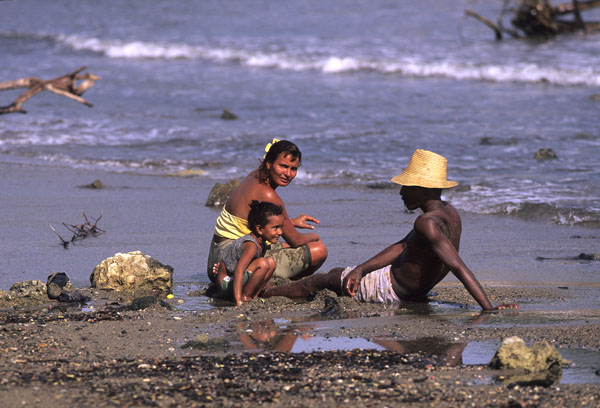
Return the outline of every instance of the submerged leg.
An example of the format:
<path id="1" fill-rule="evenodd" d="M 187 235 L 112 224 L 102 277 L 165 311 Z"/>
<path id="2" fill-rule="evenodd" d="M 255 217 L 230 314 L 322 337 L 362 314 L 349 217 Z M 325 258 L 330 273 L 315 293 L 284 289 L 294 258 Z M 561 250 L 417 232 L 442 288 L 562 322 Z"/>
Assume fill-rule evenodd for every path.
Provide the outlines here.
<path id="1" fill-rule="evenodd" d="M 306 298 L 312 293 L 325 289 L 329 289 L 341 296 L 341 275 L 344 268 L 336 268 L 325 274 L 319 273 L 294 282 L 290 284 L 271 288 L 264 291 L 261 296 L 265 298 L 275 296 L 282 296 L 290 298 Z"/>

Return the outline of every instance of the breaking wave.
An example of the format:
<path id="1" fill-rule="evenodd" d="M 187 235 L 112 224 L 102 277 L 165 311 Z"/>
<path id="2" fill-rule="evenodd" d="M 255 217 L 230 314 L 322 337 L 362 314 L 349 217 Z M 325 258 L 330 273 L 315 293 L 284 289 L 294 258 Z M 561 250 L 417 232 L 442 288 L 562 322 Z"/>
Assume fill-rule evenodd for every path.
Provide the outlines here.
<path id="1" fill-rule="evenodd" d="M 386 74 L 420 78 L 437 77 L 461 80 L 476 80 L 498 82 L 547 83 L 558 85 L 573 85 L 600 86 L 600 71 L 591 65 L 572 69 L 526 63 L 491 64 L 469 61 L 457 61 L 449 59 L 426 60 L 421 56 L 383 57 L 364 57 L 348 55 L 334 55 L 326 51 L 263 51 L 231 46 L 207 46 L 195 44 L 108 40 L 97 38 L 89 38 L 73 35 L 30 35 L 19 33 L 1 33 L 2 37 L 33 37 L 47 41 L 51 40 L 77 51 L 85 51 L 99 53 L 111 58 L 133 59 L 192 60 L 202 60 L 220 63 L 234 63 L 252 67 L 296 71 L 304 71 L 313 70 L 328 74 L 368 71 Z"/>
<path id="2" fill-rule="evenodd" d="M 550 221 L 564 225 L 581 225 L 585 224 L 596 225 L 600 224 L 600 214 L 585 209 L 564 207 L 543 203 L 503 203 L 495 206 L 489 213 L 501 215 L 507 215 L 533 221 Z"/>

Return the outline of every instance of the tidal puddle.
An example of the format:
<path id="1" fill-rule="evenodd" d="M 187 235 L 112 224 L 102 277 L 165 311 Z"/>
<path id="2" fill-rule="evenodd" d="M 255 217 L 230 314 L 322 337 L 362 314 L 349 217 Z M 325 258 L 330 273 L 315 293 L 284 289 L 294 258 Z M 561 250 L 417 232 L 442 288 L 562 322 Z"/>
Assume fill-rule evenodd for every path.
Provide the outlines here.
<path id="1" fill-rule="evenodd" d="M 208 285 L 207 283 L 198 283 L 185 282 L 181 283 L 174 284 L 172 291 L 175 299 L 180 299 L 184 302 L 175 306 L 180 310 L 185 311 L 204 311 L 215 307 L 213 299 L 206 296 L 202 296 L 197 294 L 204 290 L 205 290 Z"/>
<path id="2" fill-rule="evenodd" d="M 253 352 L 270 351 L 281 351 L 295 353 L 308 353 L 320 351 L 346 351 L 358 349 L 387 350 L 394 351 L 404 354 L 418 354 L 426 356 L 435 356 L 438 361 L 447 366 L 472 365 L 487 365 L 490 361 L 498 348 L 500 341 L 474 341 L 466 343 L 451 342 L 439 337 L 426 337 L 408 341 L 402 341 L 385 338 L 340 337 L 315 335 L 314 331 L 319 329 L 315 323 L 294 324 L 284 318 L 251 323 L 245 326 L 238 326 L 240 350 Z M 571 366 L 563 368 L 559 384 L 581 383 L 589 383 L 600 384 L 600 376 L 595 373 L 600 367 L 600 353 L 583 349 L 558 349 L 563 358 L 573 362 Z"/>

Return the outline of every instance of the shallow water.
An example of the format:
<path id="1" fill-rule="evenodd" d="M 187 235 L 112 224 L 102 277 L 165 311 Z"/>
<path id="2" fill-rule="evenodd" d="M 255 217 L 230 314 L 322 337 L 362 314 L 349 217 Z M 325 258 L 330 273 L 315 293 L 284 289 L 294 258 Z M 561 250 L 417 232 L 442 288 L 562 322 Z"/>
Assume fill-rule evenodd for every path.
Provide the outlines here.
<path id="1" fill-rule="evenodd" d="M 403 353 L 415 353 L 423 355 L 435 355 L 446 365 L 450 366 L 465 365 L 488 365 L 502 341 L 498 340 L 482 341 L 473 341 L 465 343 L 449 342 L 444 339 L 432 337 L 421 338 L 410 341 L 401 341 L 383 338 L 372 338 L 337 336 L 322 336 L 309 333 L 306 326 L 294 324 L 284 319 L 261 322 L 261 327 L 255 325 L 240 334 L 239 342 L 232 345 L 235 350 L 255 352 L 272 351 L 285 351 L 295 353 L 309 353 L 319 351 L 332 351 L 362 349 L 385 350 L 397 351 Z M 558 383 L 563 384 L 585 383 L 594 384 L 600 384 L 600 376 L 595 373 L 600 366 L 600 354 L 596 351 L 584 349 L 560 348 L 558 350 L 563 358 L 572 361 L 571 365 L 563 367 L 562 375 Z M 510 381 L 510 377 L 497 378 L 484 376 L 479 380 L 486 383 Z M 311 324 L 311 329 L 318 333 L 319 322 Z"/>
<path id="2" fill-rule="evenodd" d="M 418 2 L 378 0 L 366 2 L 258 2 L 249 7 L 245 1 L 168 1 L 112 0 L 99 2 L 25 0 L 0 2 L 3 23 L 0 32 L 0 81 L 25 76 L 49 78 L 71 72 L 84 64 L 102 79 L 83 96 L 95 104 L 92 110 L 52 94 L 41 94 L 27 102 L 28 115 L 5 115 L 0 122 L 0 160 L 15 163 L 48 163 L 67 167 L 159 174 L 188 169 L 201 170 L 206 178 L 221 180 L 244 175 L 255 166 L 271 138 L 294 140 L 304 152 L 303 165 L 295 183 L 307 185 L 382 185 L 404 167 L 415 148 L 427 148 L 449 157 L 449 178 L 460 181 L 461 188 L 448 196 L 462 209 L 486 214 L 515 215 L 527 219 L 564 224 L 600 223 L 600 196 L 598 104 L 589 97 L 600 91 L 600 34 L 563 36 L 550 41 L 507 40 L 495 43 L 490 29 L 463 14 L 469 7 L 495 21 L 502 3 L 464 0 Z M 541 148 L 553 149 L 559 158 L 538 162 L 532 155 Z M 224 108 L 231 109 L 240 119 L 227 122 L 219 118 Z M 2 92 L 0 104 L 9 104 L 19 91 Z M 584 19 L 599 17 L 596 11 L 585 14 Z"/>

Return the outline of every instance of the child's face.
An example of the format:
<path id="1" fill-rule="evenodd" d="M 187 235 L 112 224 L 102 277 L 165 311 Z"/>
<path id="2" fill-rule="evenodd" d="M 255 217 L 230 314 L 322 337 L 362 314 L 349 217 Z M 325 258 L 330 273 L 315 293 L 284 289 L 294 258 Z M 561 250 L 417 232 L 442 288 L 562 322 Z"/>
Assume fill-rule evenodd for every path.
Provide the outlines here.
<path id="1" fill-rule="evenodd" d="M 267 223 L 263 226 L 259 226 L 259 231 L 262 238 L 267 241 L 272 242 L 277 242 L 282 234 L 282 231 L 284 219 L 283 215 L 273 215 L 268 217 Z"/>

